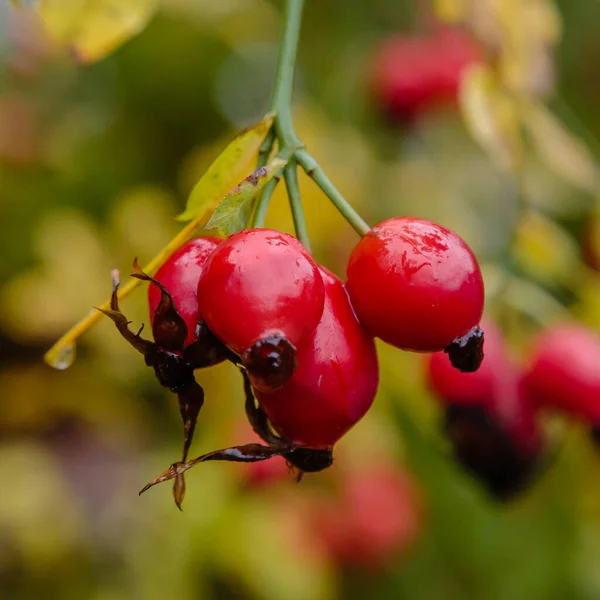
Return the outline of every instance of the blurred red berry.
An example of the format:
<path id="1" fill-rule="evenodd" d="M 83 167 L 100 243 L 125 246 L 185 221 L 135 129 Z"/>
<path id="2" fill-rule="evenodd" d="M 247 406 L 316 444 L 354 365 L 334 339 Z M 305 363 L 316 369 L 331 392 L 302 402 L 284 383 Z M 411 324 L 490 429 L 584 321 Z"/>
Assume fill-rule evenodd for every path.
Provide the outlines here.
<path id="1" fill-rule="evenodd" d="M 347 474 L 336 497 L 324 499 L 315 506 L 315 522 L 319 536 L 332 557 L 343 565 L 371 570 L 377 570 L 393 563 L 413 546 L 423 528 L 423 509 L 421 496 L 413 480 L 399 467 L 392 465 L 373 465 L 368 470 L 356 471 Z"/>
<path id="2" fill-rule="evenodd" d="M 297 356 L 298 364 L 294 374 L 283 387 L 273 393 L 257 392 L 259 402 L 276 430 L 287 440 L 297 446 L 313 448 L 330 448 L 357 422 L 361 419 L 371 406 L 378 386 L 378 363 L 373 339 L 357 320 L 342 281 L 324 268 L 319 267 L 325 289 L 325 303 L 321 320 L 307 343 L 299 349 Z"/>
<path id="3" fill-rule="evenodd" d="M 580 418 L 595 426 L 600 425 L 600 341 L 596 335 L 584 326 L 574 323 L 567 323 L 544 330 L 535 340 L 531 349 L 528 368 L 523 381 L 525 391 L 530 402 L 536 406 L 554 408 Z"/>
<path id="4" fill-rule="evenodd" d="M 527 401 L 519 373 L 509 354 L 501 333 L 493 324 L 486 322 L 485 358 L 481 367 L 476 373 L 460 373 L 452 367 L 448 358 L 444 353 L 433 354 L 428 359 L 428 381 L 437 398 L 444 408 L 445 416 L 445 430 L 451 441 L 456 458 L 498 498 L 507 498 L 521 490 L 533 479 L 542 445 L 542 438 L 536 423 L 535 410 Z"/>
<path id="5" fill-rule="evenodd" d="M 323 284 L 316 264 L 304 246 L 295 237 L 270 229 L 249 229 L 233 235 L 222 243 L 207 261 L 198 285 L 198 302 L 202 317 L 213 334 L 241 358 L 255 387 L 264 390 L 271 390 L 281 386 L 294 370 L 296 350 L 309 340 L 322 315 L 324 299 Z"/>
<path id="6" fill-rule="evenodd" d="M 466 67 L 483 59 L 482 48 L 463 30 L 440 27 L 436 34 L 427 36 L 399 35 L 388 38 L 377 48 L 370 64 L 372 94 L 383 111 L 392 117 L 404 122 L 410 122 L 425 112 L 437 107 L 450 105 L 456 102 L 462 74 Z"/>
<path id="7" fill-rule="evenodd" d="M 187 336 L 185 340 L 185 346 L 190 344 L 196 340 L 196 328 L 199 322 L 199 312 L 197 294 L 198 281 L 206 260 L 222 240 L 215 237 L 206 236 L 194 239 L 183 245 L 172 254 L 165 263 L 157 272 L 154 278 L 161 283 L 171 295 L 176 309 L 185 322 L 187 329 Z M 161 300 L 161 292 L 158 286 L 151 284 L 148 289 L 148 298 L 151 324 L 154 324 L 154 318 L 155 312 Z"/>
<path id="8" fill-rule="evenodd" d="M 360 320 L 371 334 L 401 349 L 417 351 L 436 351 L 444 349 L 455 339 L 468 333 L 481 319 L 484 303 L 484 284 L 477 260 L 468 246 L 457 234 L 428 220 L 411 217 L 395 217 L 374 226 L 361 240 L 352 252 L 347 269 L 347 286 L 353 306 Z"/>

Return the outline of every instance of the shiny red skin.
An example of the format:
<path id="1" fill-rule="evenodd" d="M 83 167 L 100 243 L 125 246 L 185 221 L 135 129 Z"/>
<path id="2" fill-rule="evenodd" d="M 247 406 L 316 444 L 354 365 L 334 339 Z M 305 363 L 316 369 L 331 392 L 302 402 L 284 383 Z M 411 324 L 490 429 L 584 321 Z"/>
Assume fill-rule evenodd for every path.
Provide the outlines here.
<path id="1" fill-rule="evenodd" d="M 199 318 L 199 312 L 197 296 L 198 283 L 202 270 L 207 259 L 222 240 L 216 237 L 207 236 L 193 239 L 183 245 L 173 253 L 155 275 L 155 279 L 164 285 L 171 295 L 177 309 L 187 326 L 186 346 L 195 341 L 195 333 Z M 161 296 L 160 290 L 156 285 L 150 284 L 148 288 L 148 298 L 151 324 L 154 319 L 154 313 L 160 302 Z"/>
<path id="2" fill-rule="evenodd" d="M 481 320 L 484 304 L 484 284 L 477 260 L 468 246 L 457 234 L 442 226 L 427 220 L 411 217 L 395 217 L 373 227 L 361 240 L 352 252 L 347 269 L 347 288 L 354 308 L 359 318 L 371 334 L 396 347 L 407 350 L 429 352 L 442 350 L 456 338 L 465 334 Z"/>
<path id="3" fill-rule="evenodd" d="M 310 337 L 322 314 L 324 299 L 323 283 L 316 264 L 304 246 L 293 236 L 270 229 L 249 229 L 233 235 L 223 242 L 207 261 L 198 285 L 198 302 L 202 317 L 213 334 L 237 354 L 241 354 L 257 342 L 271 335 L 281 335 L 297 348 Z"/>
<path id="4" fill-rule="evenodd" d="M 510 355 L 500 330 L 490 322 L 485 321 L 482 325 L 485 333 L 485 357 L 479 370 L 473 373 L 463 373 L 452 367 L 447 355 L 442 352 L 432 354 L 427 360 L 428 383 L 440 403 L 445 406 L 457 405 L 483 408 L 499 427 L 508 434 L 525 455 L 534 455 L 539 448 L 541 441 L 535 418 L 536 410 L 526 399 L 520 374 Z"/>
<path id="5" fill-rule="evenodd" d="M 523 380 L 524 389 L 529 401 L 537 407 L 548 407 L 559 410 L 580 418 L 595 426 L 600 425 L 600 341 L 596 335 L 582 325 L 570 323 L 555 326 L 542 332 L 534 342 L 531 350 L 529 366 Z"/>
<path id="6" fill-rule="evenodd" d="M 345 477 L 338 495 L 331 501 L 315 505 L 315 522 L 318 535 L 333 558 L 339 563 L 368 570 L 377 570 L 392 564 L 413 545 L 423 528 L 423 511 L 421 495 L 413 480 L 396 465 L 372 465 L 369 470 L 355 471 Z"/>
<path id="7" fill-rule="evenodd" d="M 449 28 L 440 28 L 435 35 L 423 36 L 395 35 L 385 40 L 376 50 L 370 64 L 372 93 L 379 105 L 391 116 L 405 122 L 412 121 L 422 114 L 438 107 L 456 104 L 462 75 L 465 68 L 474 63 L 483 61 L 483 50 L 465 31 Z"/>
<path id="8" fill-rule="evenodd" d="M 325 290 L 325 302 L 322 317 L 311 338 L 298 352 L 296 369 L 293 375 L 282 388 L 272 393 L 256 392 L 258 400 L 276 430 L 294 445 L 315 448 L 330 448 L 355 424 L 361 419 L 372 405 L 378 386 L 378 364 L 374 340 L 358 321 L 354 313 L 342 281 L 324 268 L 320 267 Z"/>

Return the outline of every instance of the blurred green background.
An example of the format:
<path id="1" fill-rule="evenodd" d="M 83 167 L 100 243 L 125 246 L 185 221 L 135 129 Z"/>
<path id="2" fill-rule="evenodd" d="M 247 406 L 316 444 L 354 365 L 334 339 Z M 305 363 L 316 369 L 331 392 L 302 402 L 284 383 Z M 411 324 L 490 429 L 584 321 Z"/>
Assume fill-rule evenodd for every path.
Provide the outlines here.
<path id="1" fill-rule="evenodd" d="M 600 597 L 600 462 L 581 424 L 547 421 L 556 457 L 538 484 L 508 505 L 497 504 L 453 462 L 439 431 L 440 413 L 423 377 L 423 357 L 380 346 L 381 386 L 374 408 L 338 445 L 335 468 L 297 483 L 287 473 L 266 483 L 245 465 L 207 464 L 190 471 L 184 513 L 175 509 L 168 484 L 139 497 L 136 492 L 180 455 L 181 427 L 177 404 L 106 320 L 82 338 L 74 367 L 62 373 L 43 364 L 42 355 L 63 332 L 110 293 L 110 268 L 128 273 L 134 256 L 147 262 L 181 227 L 174 220 L 199 176 L 238 130 L 260 119 L 268 108 L 281 22 L 281 3 L 264 0 L 164 0 L 144 30 L 104 59 L 82 66 L 49 39 L 31 14 L 14 12 L 7 0 L 0 3 L 0 599 L 220 599 L 313 600 L 400 598 L 432 600 L 589 600 Z M 600 225 L 596 197 L 533 152 L 526 153 L 522 194 L 533 210 L 521 216 L 511 179 L 497 169 L 468 133 L 457 110 L 432 113 L 411 128 L 398 128 L 379 116 L 368 92 L 369 59 L 377 43 L 392 33 L 426 29 L 423 4 L 397 0 L 324 0 L 306 3 L 296 82 L 295 117 L 298 133 L 346 197 L 373 223 L 400 213 L 436 219 L 464 236 L 483 263 L 489 295 L 488 312 L 502 327 L 517 357 L 525 357 L 528 340 L 543 324 L 571 317 L 600 328 Z M 403 537 L 378 565 L 344 565 L 329 552 L 313 515 L 343 497 L 343 481 L 384 466 L 403 480 L 407 498 L 371 518 L 405 523 Z M 595 152 L 600 138 L 599 38 L 600 4 L 597 0 L 562 0 L 556 4 L 564 32 L 555 54 L 558 85 L 547 102 L 556 115 Z M 222 365 L 197 375 L 207 395 L 192 454 L 253 440 L 244 422 L 242 391 L 232 365 Z M 302 177 L 301 185 L 316 258 L 342 276 L 356 235 L 311 182 Z M 285 194 L 278 188 L 266 225 L 293 231 Z M 148 322 L 145 291 L 139 290 L 122 307 L 135 323 Z M 507 245 L 514 242 L 514 260 L 506 261 Z M 510 284 L 495 296 L 506 277 Z"/>

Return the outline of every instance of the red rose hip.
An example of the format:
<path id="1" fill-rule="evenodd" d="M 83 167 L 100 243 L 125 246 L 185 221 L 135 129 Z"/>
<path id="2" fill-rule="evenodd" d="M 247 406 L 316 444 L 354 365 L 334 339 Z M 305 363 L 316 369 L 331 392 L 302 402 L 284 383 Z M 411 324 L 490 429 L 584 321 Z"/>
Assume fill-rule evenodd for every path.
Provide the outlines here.
<path id="1" fill-rule="evenodd" d="M 202 455 L 186 464 L 176 463 L 146 485 L 142 492 L 159 483 L 179 476 L 198 463 L 216 460 L 255 463 L 283 456 L 287 463 L 299 471 L 299 478 L 306 472 L 317 472 L 328 468 L 333 462 L 332 446 L 365 415 L 374 400 L 378 383 L 378 364 L 374 340 L 356 318 L 342 281 L 324 268 L 320 267 L 325 299 L 321 319 L 309 340 L 299 348 L 297 355 L 298 363 L 296 370 L 280 389 L 269 392 L 254 390 L 246 373 L 242 370 L 246 400 L 246 414 L 253 429 L 268 445 L 254 443 L 222 449 Z"/>
<path id="2" fill-rule="evenodd" d="M 297 352 L 298 365 L 293 375 L 281 389 L 271 393 L 257 392 L 258 403 L 267 415 L 275 430 L 294 446 L 315 449 L 330 449 L 369 409 L 374 399 L 378 384 L 378 362 L 373 338 L 357 320 L 342 281 L 321 266 L 320 270 L 325 288 L 325 303 L 321 320 L 309 341 Z"/>
<path id="3" fill-rule="evenodd" d="M 442 350 L 477 326 L 481 318 L 484 305 L 484 284 L 477 260 L 468 246 L 457 234 L 442 226 L 427 220 L 411 217 L 395 217 L 373 227 L 361 240 L 352 252 L 347 269 L 347 288 L 353 305 L 359 318 L 371 334 L 401 349 L 424 352 Z"/>
<path id="4" fill-rule="evenodd" d="M 402 122 L 411 122 L 424 113 L 436 108 L 456 103 L 463 71 L 469 65 L 482 60 L 482 50 L 466 32 L 456 29 L 442 27 L 433 35 L 424 36 L 404 35 L 396 35 L 388 38 L 377 48 L 369 65 L 371 90 L 376 102 L 387 115 Z"/>
<path id="5" fill-rule="evenodd" d="M 541 333 L 535 341 L 531 350 L 529 365 L 524 378 L 524 388 L 530 402 L 537 407 L 557 409 L 586 421 L 596 428 L 600 426 L 600 341 L 597 336 L 584 326 L 574 323 L 566 323 L 551 328 Z"/>
<path id="6" fill-rule="evenodd" d="M 156 273 L 154 278 L 164 286 L 171 295 L 176 309 L 185 322 L 187 329 L 187 335 L 185 341 L 186 346 L 195 341 L 196 337 L 196 329 L 200 320 L 197 296 L 198 282 L 206 260 L 222 240 L 215 237 L 207 236 L 193 239 L 183 245 L 172 254 L 165 263 Z M 151 284 L 148 289 L 148 298 L 151 324 L 153 325 L 155 312 L 161 301 L 161 292 L 158 286 Z"/>
<path id="7" fill-rule="evenodd" d="M 215 336 L 240 357 L 256 389 L 271 390 L 280 387 L 293 372 L 296 352 L 310 336 L 321 318 L 324 300 L 323 283 L 316 264 L 304 246 L 295 237 L 270 229 L 250 229 L 233 235 L 219 245 L 207 261 L 198 285 L 198 300 L 201 317 Z"/>

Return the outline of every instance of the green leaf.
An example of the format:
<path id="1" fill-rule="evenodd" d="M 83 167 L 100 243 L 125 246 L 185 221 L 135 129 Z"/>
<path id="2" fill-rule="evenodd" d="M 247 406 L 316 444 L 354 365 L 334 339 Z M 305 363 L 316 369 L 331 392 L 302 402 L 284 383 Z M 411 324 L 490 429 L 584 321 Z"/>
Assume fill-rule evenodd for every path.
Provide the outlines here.
<path id="1" fill-rule="evenodd" d="M 135 35 L 141 32 L 155 13 L 158 5 L 157 0 L 41 0 L 35 7 L 50 34 L 60 42 L 68 46 L 75 57 L 81 62 L 88 63 L 100 60 Z"/>
<path id="2" fill-rule="evenodd" d="M 263 120 L 238 134 L 215 160 L 196 184 L 188 199 L 185 211 L 178 216 L 178 220 L 187 221 L 196 218 L 202 213 L 206 213 L 216 208 L 223 197 L 231 188 L 234 182 L 239 180 L 240 172 L 256 154 L 262 141 L 272 126 L 274 114 L 268 113 Z"/>
<path id="3" fill-rule="evenodd" d="M 266 166 L 255 171 L 226 195 L 217 207 L 204 229 L 217 229 L 228 235 L 241 231 L 246 227 L 252 211 L 253 201 L 268 182 L 286 165 L 287 161 L 277 156 Z"/>

